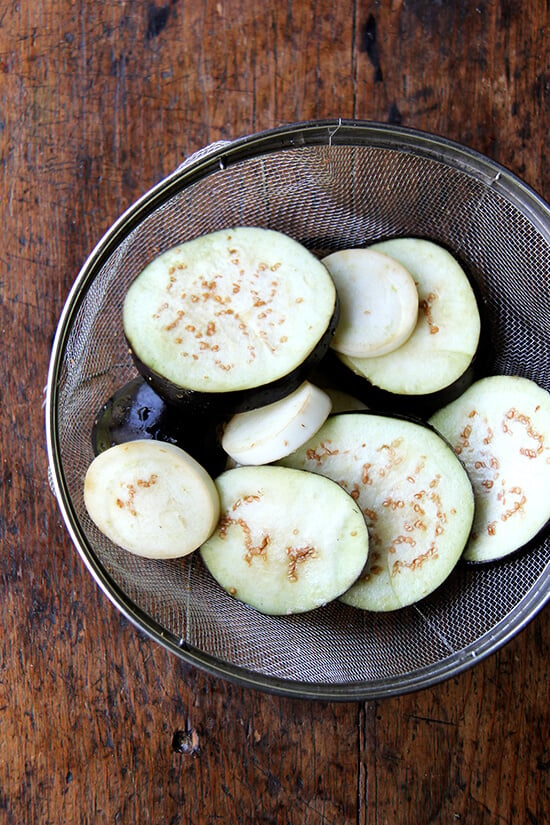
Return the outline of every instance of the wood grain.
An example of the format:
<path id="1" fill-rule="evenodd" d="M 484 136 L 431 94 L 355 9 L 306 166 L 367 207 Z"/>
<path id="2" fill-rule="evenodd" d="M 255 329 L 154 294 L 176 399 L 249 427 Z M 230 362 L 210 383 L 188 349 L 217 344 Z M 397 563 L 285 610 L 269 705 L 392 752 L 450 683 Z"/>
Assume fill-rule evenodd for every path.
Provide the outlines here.
<path id="1" fill-rule="evenodd" d="M 508 645 L 458 678 L 418 693 L 376 702 L 331 704 L 287 699 L 238 688 L 186 666 L 135 630 L 102 595 L 73 549 L 48 486 L 42 407 L 51 340 L 65 297 L 85 257 L 120 212 L 190 154 L 209 143 L 299 120 L 341 116 L 397 123 L 443 134 L 490 155 L 549 199 L 550 110 L 549 13 L 545 0 L 481 0 L 477 2 L 287 0 L 277 5 L 254 0 L 124 1 L 114 4 L 23 0 L 0 4 L 0 205 L 3 230 L 0 258 L 2 375 L 0 614 L 0 820 L 7 825 L 210 823 L 278 825 L 378 825 L 448 823 L 542 825 L 550 820 L 549 629 L 545 611 Z"/>

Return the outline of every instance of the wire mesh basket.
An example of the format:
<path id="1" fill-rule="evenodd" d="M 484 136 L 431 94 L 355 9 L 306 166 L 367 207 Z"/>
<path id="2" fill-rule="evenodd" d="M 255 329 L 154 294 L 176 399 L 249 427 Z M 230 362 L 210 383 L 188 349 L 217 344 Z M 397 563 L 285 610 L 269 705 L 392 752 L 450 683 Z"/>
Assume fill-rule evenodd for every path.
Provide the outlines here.
<path id="1" fill-rule="evenodd" d="M 285 232 L 319 256 L 393 236 L 422 236 L 453 250 L 477 283 L 493 330 L 494 357 L 489 372 L 524 375 L 549 390 L 550 209 L 537 194 L 505 169 L 469 149 L 436 136 L 379 124 L 339 120 L 295 124 L 209 147 L 192 158 L 133 205 L 102 238 L 85 263 L 66 302 L 53 347 L 47 386 L 46 425 L 50 479 L 69 534 L 87 567 L 106 595 L 136 626 L 188 663 L 240 684 L 292 696 L 336 700 L 358 700 L 394 695 L 427 687 L 459 673 L 507 642 L 545 605 L 550 592 L 550 539 L 548 531 L 524 552 L 496 564 L 473 566 L 461 564 L 439 590 L 415 605 L 388 614 L 367 613 L 337 602 L 303 615 L 265 616 L 228 596 L 210 577 L 198 554 L 172 561 L 147 560 L 123 551 L 99 533 L 87 515 L 83 500 L 83 478 L 93 456 L 90 434 L 95 414 L 108 397 L 136 374 L 122 333 L 121 308 L 129 284 L 151 259 L 167 249 L 202 234 L 227 227 L 253 225 Z"/>

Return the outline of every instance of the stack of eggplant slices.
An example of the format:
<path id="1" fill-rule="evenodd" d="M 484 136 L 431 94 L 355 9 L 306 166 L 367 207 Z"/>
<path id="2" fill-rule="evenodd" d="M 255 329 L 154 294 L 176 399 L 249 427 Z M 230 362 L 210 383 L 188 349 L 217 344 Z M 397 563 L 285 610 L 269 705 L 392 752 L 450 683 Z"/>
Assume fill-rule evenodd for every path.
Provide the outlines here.
<path id="1" fill-rule="evenodd" d="M 527 377 L 487 374 L 486 326 L 477 289 L 455 257 L 439 244 L 419 238 L 396 238 L 365 247 L 336 251 L 321 259 L 286 234 L 262 228 L 236 227 L 191 239 L 153 259 L 128 287 L 120 320 L 138 375 L 106 401 L 95 418 L 92 434 L 94 457 L 85 477 L 84 498 L 90 518 L 104 535 L 128 552 L 155 559 L 179 558 L 197 551 L 212 576 L 229 595 L 268 615 L 308 612 L 336 600 L 366 611 L 392 611 L 419 601 L 441 585 L 461 559 L 471 562 L 499 561 L 529 544 L 550 520 L 550 394 Z"/>

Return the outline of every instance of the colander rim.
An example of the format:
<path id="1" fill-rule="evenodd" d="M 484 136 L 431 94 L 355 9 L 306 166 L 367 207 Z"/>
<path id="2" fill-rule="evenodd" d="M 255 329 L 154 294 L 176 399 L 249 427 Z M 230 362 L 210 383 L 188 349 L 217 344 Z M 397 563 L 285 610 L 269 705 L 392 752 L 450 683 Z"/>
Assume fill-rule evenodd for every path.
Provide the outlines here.
<path id="1" fill-rule="evenodd" d="M 265 674 L 228 663 L 185 643 L 160 625 L 129 599 L 98 559 L 80 526 L 62 467 L 56 412 L 59 374 L 71 325 L 89 286 L 107 258 L 137 224 L 175 194 L 217 170 L 257 155 L 303 146 L 362 145 L 408 152 L 438 161 L 475 177 L 502 194 L 524 213 L 550 241 L 550 207 L 538 192 L 501 164 L 462 144 L 431 132 L 376 122 L 336 118 L 288 124 L 205 147 L 152 187 L 124 211 L 99 240 L 84 262 L 67 296 L 59 318 L 51 350 L 45 395 L 45 424 L 49 482 L 70 538 L 93 579 L 114 606 L 141 632 L 186 662 L 214 676 L 223 678 L 241 686 L 291 697 L 326 701 L 362 701 L 399 695 L 430 687 L 460 674 L 498 650 L 519 633 L 550 600 L 550 563 L 527 593 L 503 619 L 469 645 L 434 663 L 397 676 L 371 680 L 330 683 L 298 681 Z"/>

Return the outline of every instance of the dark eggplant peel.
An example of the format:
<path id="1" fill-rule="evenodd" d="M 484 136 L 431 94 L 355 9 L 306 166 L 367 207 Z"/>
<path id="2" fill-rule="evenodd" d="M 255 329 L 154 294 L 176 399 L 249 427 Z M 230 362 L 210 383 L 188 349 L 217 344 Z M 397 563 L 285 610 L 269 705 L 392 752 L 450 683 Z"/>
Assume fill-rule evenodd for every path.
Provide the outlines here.
<path id="1" fill-rule="evenodd" d="M 139 374 L 120 388 L 102 405 L 95 418 L 91 436 L 93 451 L 96 456 L 113 446 L 140 439 L 161 441 L 173 444 L 190 453 L 211 474 L 216 475 L 224 469 L 227 457 L 220 443 L 218 431 L 222 424 L 215 418 L 193 415 L 166 403 Z"/>

